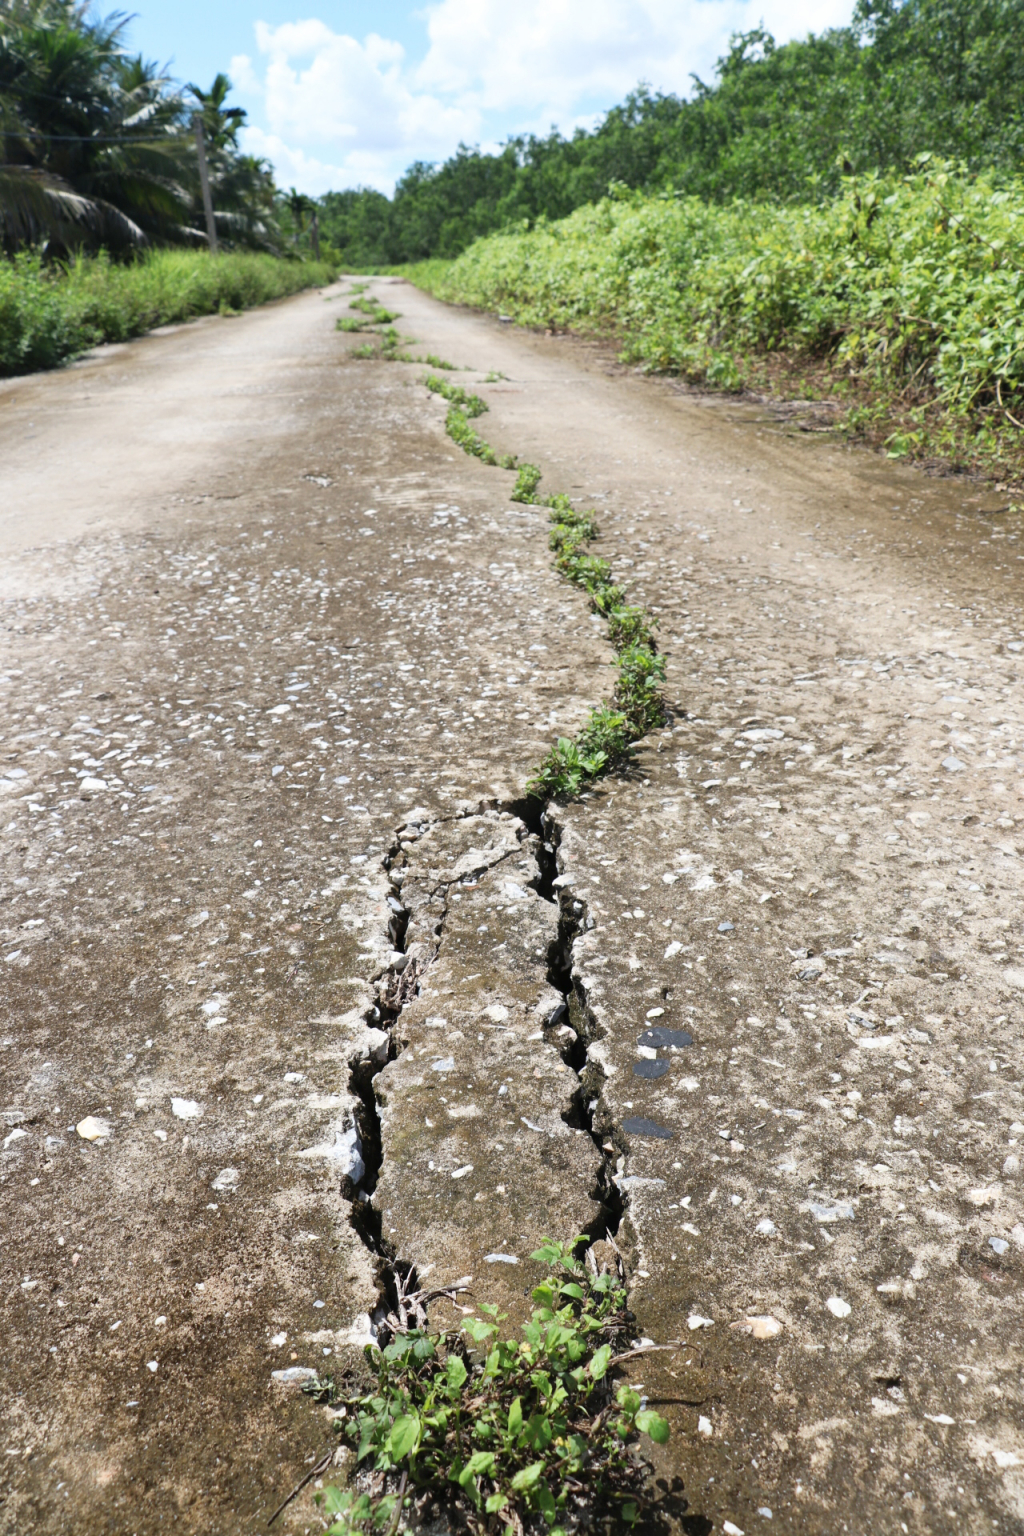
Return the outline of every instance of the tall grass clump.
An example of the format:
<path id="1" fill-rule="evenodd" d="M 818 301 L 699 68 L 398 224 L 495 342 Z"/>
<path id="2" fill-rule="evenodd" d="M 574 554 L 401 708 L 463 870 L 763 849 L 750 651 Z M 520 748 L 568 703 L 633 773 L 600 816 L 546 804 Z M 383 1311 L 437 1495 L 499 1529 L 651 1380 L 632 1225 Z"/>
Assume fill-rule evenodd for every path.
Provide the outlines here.
<path id="1" fill-rule="evenodd" d="M 48 266 L 34 253 L 21 253 L 12 260 L 0 260 L 0 376 L 56 367 L 99 343 L 124 341 L 159 326 L 222 311 L 239 311 L 333 280 L 335 271 L 325 263 L 287 261 L 256 253 L 233 253 L 211 257 L 208 252 L 156 251 L 128 265 L 113 264 L 105 255 L 78 258 L 67 266 Z"/>
<path id="2" fill-rule="evenodd" d="M 845 178 L 840 195 L 813 207 L 742 201 L 711 205 L 695 197 L 627 195 L 606 198 L 563 219 L 482 239 L 442 270 L 433 262 L 408 274 L 444 299 L 501 311 L 529 325 L 613 334 L 621 339 L 626 359 L 725 389 L 772 385 L 788 393 L 830 390 L 855 406 L 854 423 L 875 423 L 895 454 L 939 453 L 963 460 L 1024 456 L 1017 443 L 1024 417 L 1024 179 L 968 174 L 923 155 L 912 175 L 876 174 Z"/>

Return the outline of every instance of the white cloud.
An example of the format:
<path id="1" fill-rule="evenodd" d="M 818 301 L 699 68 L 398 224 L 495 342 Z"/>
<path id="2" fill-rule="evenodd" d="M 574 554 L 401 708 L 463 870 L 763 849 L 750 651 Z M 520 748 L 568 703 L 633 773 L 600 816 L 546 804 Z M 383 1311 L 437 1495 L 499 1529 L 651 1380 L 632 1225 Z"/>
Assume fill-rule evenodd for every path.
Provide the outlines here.
<path id="1" fill-rule="evenodd" d="M 322 160 L 290 145 L 283 138 L 250 124 L 244 128 L 240 137 L 240 143 L 245 152 L 268 160 L 274 167 L 277 184 L 284 187 L 295 186 L 311 195 L 316 196 L 352 184 L 350 166 Z M 372 174 L 362 178 L 362 184 L 376 185 Z M 386 186 L 390 184 L 385 173 L 383 180 Z"/>
<path id="2" fill-rule="evenodd" d="M 848 21 L 853 0 L 517 0 L 441 0 L 426 12 L 428 43 L 423 60 L 410 62 L 401 43 L 370 33 L 361 42 L 314 18 L 273 26 L 258 21 L 255 34 L 261 69 L 246 55 L 232 60 L 232 77 L 243 92 L 261 98 L 263 125 L 246 130 L 246 147 L 273 160 L 280 178 L 312 191 L 366 183 L 386 190 L 413 159 L 440 160 L 461 141 L 495 140 L 516 129 L 545 130 L 553 122 L 565 131 L 620 100 L 642 79 L 657 89 L 687 94 L 693 71 L 708 78 L 731 33 L 763 23 L 781 40 Z"/>
<path id="3" fill-rule="evenodd" d="M 321 190 L 317 184 L 328 169 L 334 174 L 333 185 L 372 184 L 389 190 L 398 172 L 413 158 L 435 159 L 449 154 L 461 138 L 478 136 L 480 114 L 455 102 L 444 102 L 427 91 L 413 89 L 401 44 L 370 33 L 361 43 L 351 36 L 336 33 L 318 19 L 271 27 L 261 21 L 256 24 L 256 45 L 266 61 L 261 78 L 247 55 L 231 60 L 232 77 L 243 91 L 260 93 L 267 130 L 252 125 L 246 133 L 246 148 L 269 157 L 280 170 L 285 163 L 305 190 Z M 326 150 L 333 165 L 321 157 Z"/>
<path id="4" fill-rule="evenodd" d="M 504 0 L 442 0 L 428 12 L 429 51 L 415 75 L 420 86 L 458 97 L 481 110 L 524 110 L 564 124 L 578 103 L 598 97 L 611 105 L 643 79 L 659 90 L 688 94 L 691 73 L 711 74 L 715 60 L 725 51 L 729 34 L 764 23 L 780 40 L 848 21 L 853 0 L 659 0 L 520 0 L 513 8 Z"/>

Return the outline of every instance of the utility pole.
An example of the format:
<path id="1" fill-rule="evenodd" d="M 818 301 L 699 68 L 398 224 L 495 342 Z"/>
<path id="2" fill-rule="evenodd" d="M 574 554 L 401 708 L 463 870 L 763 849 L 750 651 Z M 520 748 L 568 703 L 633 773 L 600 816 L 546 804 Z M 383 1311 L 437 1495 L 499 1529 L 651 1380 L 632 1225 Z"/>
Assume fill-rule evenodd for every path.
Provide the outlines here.
<path id="1" fill-rule="evenodd" d="M 318 217 L 318 211 L 314 205 L 311 220 L 311 241 L 315 260 L 319 262 L 320 258 L 319 226 Z"/>
<path id="2" fill-rule="evenodd" d="M 211 254 L 217 254 L 218 248 L 216 230 L 208 174 L 202 118 L 200 113 L 196 113 L 193 120 L 196 140 L 199 170 L 209 247 Z"/>

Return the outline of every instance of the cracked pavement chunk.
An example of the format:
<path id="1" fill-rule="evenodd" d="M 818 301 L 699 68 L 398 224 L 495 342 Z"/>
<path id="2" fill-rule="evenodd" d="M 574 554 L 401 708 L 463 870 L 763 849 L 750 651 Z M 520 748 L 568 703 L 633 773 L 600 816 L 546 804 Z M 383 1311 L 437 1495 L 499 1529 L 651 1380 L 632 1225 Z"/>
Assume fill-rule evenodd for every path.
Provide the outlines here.
<path id="1" fill-rule="evenodd" d="M 536 1238 L 618 1226 L 640 1334 L 674 1346 L 630 1368 L 673 1424 L 658 1467 L 684 1480 L 691 1525 L 807 1536 L 862 1531 L 1007 1533 L 1024 1523 L 1022 1404 L 1022 705 L 1018 529 L 981 487 L 927 478 L 836 444 L 799 438 L 768 409 L 626 374 L 600 347 L 526 334 L 376 279 L 422 347 L 463 365 L 490 405 L 487 440 L 544 468 L 544 488 L 598 509 L 598 552 L 659 620 L 672 721 L 642 745 L 633 768 L 536 823 L 518 797 L 553 735 L 572 733 L 613 683 L 605 628 L 550 570 L 545 511 L 504 501 L 513 478 L 456 452 L 414 366 L 357 363 L 332 327 L 342 288 L 109 350 L 59 375 L 4 384 L 0 686 L 0 999 L 5 1075 L 0 1183 L 7 1265 L 0 1378 L 7 1435 L 0 1531 L 129 1530 L 251 1531 L 324 1451 L 325 1423 L 287 1375 L 353 1361 L 375 1315 L 388 1253 L 522 1314 Z M 280 1516 L 283 1531 L 308 1527 L 306 1494 Z"/>
<path id="2" fill-rule="evenodd" d="M 584 1125 L 577 1123 L 579 1079 L 564 1059 L 564 997 L 545 979 L 549 956 L 558 948 L 558 910 L 532 887 L 540 875 L 534 844 L 523 822 L 506 811 L 434 823 L 392 866 L 408 916 L 408 965 L 418 967 L 417 994 L 403 1009 L 396 1027 L 401 1052 L 376 1079 L 384 1162 L 373 1197 L 386 1249 L 440 1286 L 468 1273 L 477 1281 L 474 1292 L 519 1312 L 531 1272 L 515 1273 L 544 1237 L 585 1231 L 599 1215 L 599 1177 L 603 1161 Z"/>

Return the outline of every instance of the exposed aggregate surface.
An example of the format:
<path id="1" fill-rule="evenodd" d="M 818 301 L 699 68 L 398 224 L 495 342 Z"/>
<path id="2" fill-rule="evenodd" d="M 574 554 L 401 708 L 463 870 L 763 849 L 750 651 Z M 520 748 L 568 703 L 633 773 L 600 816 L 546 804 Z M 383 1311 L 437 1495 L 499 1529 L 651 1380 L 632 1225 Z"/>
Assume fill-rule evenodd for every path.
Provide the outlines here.
<path id="1" fill-rule="evenodd" d="M 364 1147 L 352 1075 L 386 1060 L 375 978 L 401 993 L 391 1061 L 375 1079 L 383 1162 L 369 1180 L 384 1244 L 437 1284 L 471 1272 L 476 1296 L 513 1304 L 529 1281 L 529 1248 L 595 1220 L 603 1155 L 626 1204 L 619 1230 L 641 1334 L 681 1346 L 642 1364 L 648 1394 L 678 1398 L 663 1466 L 684 1477 L 691 1515 L 746 1531 L 1015 1531 L 1024 1521 L 1020 1285 L 1023 1264 L 1020 825 L 1024 746 L 1016 527 L 984 518 L 985 498 L 837 448 L 792 441 L 750 407 L 714 407 L 619 373 L 598 351 L 511 333 L 382 282 L 422 346 L 477 370 L 466 377 L 491 403 L 483 436 L 545 468 L 545 486 L 597 507 L 603 557 L 659 618 L 673 719 L 643 745 L 636 766 L 555 815 L 559 881 L 546 890 L 538 839 L 515 814 L 528 767 L 611 686 L 604 631 L 550 571 L 543 510 L 507 504 L 510 477 L 455 454 L 413 367 L 346 361 L 335 293 L 146 342 L 5 395 L 5 433 L 39 421 L 54 435 L 87 386 L 106 408 L 204 370 L 247 396 L 251 440 L 234 459 L 229 433 L 133 502 L 126 522 L 5 558 L 0 806 L 5 1269 L 6 1529 L 130 1531 L 252 1528 L 328 1442 L 315 1410 L 271 1374 L 353 1355 L 377 1301 L 373 1258 L 349 1218 Z M 574 1054 L 553 980 L 558 893 L 572 934 Z M 252 355 L 276 382 L 271 396 L 252 389 Z M 72 1128 L 88 1115 L 111 1128 L 91 1143 Z M 309 1528 L 311 1507 L 297 1500 L 284 1528 Z"/>

